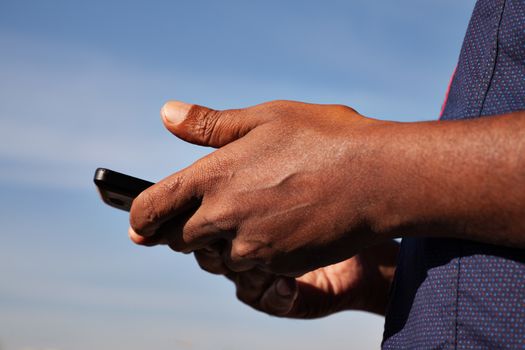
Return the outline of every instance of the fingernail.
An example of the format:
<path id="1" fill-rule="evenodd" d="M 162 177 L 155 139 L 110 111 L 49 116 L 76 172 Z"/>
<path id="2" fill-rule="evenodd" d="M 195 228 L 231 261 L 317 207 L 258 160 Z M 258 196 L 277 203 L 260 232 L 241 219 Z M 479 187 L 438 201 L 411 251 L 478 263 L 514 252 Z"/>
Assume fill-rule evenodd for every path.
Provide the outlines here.
<path id="1" fill-rule="evenodd" d="M 178 101 L 169 101 L 162 107 L 161 114 L 164 119 L 168 122 L 176 125 L 181 123 L 185 119 L 188 112 L 193 105 L 186 103 Z"/>
<path id="2" fill-rule="evenodd" d="M 278 295 L 282 297 L 289 297 L 291 296 L 293 292 L 289 284 L 284 278 L 279 278 L 281 279 L 278 279 L 275 285 L 275 288 Z"/>

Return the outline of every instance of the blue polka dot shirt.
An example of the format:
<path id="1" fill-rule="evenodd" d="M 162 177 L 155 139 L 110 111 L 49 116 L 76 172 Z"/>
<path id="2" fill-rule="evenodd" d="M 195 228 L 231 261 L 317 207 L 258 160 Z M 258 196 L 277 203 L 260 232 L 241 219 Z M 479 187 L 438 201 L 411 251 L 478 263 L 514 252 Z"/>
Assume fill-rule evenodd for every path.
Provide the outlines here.
<path id="1" fill-rule="evenodd" d="M 385 323 L 382 349 L 525 349 L 525 250 L 515 249 L 456 239 L 422 238 L 403 239 Z M 443 111 L 442 120 L 448 120 L 487 117 L 525 109 L 525 0 L 478 0 L 473 13 L 462 48 L 458 64 Z"/>

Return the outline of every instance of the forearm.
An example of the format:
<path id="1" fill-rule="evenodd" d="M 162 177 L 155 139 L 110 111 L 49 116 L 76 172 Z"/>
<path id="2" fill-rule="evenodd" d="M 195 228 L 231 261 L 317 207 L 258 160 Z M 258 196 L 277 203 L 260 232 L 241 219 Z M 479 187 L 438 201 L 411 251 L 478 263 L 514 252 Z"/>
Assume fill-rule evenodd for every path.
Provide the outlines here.
<path id="1" fill-rule="evenodd" d="M 511 246 L 525 247 L 525 111 L 512 114 L 471 120 L 388 124 L 379 131 L 373 139 L 375 144 L 371 162 L 370 180 L 373 184 L 372 197 L 367 220 L 377 233 L 392 236 L 445 236 Z"/>

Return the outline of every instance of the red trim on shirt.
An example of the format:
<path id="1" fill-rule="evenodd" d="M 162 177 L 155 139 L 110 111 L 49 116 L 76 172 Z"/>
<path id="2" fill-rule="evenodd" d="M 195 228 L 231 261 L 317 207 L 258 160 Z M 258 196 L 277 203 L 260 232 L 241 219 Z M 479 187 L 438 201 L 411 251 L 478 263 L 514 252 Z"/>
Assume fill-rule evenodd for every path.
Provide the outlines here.
<path id="1" fill-rule="evenodd" d="M 451 86 L 457 70 L 457 66 L 456 66 L 450 79 L 450 81 L 446 92 L 445 99 L 442 105 L 439 118 L 440 120 L 442 116 L 443 116 L 445 108 L 447 104 L 449 95 L 451 88 Z"/>

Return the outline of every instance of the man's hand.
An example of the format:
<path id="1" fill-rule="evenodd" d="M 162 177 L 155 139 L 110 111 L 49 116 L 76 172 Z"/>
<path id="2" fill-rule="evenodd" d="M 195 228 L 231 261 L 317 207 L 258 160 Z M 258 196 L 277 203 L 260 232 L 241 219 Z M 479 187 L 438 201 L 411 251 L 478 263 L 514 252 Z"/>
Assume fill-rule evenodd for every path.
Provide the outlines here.
<path id="1" fill-rule="evenodd" d="M 338 105 L 317 105 L 286 101 L 276 101 L 245 109 L 218 111 L 195 105 L 171 102 L 163 106 L 162 115 L 166 127 L 177 136 L 192 143 L 221 148 L 191 166 L 161 181 L 142 193 L 132 204 L 130 237 L 137 243 L 146 244 L 166 243 L 176 251 L 189 252 L 222 242 L 222 257 L 230 270 L 239 272 L 258 268 L 262 270 L 296 277 L 311 270 L 347 259 L 366 247 L 385 241 L 391 237 L 377 234 L 369 227 L 368 210 L 375 205 L 374 199 L 375 189 L 368 185 L 369 176 L 377 171 L 366 160 L 373 156 L 365 146 L 374 138 L 374 131 L 388 123 L 365 118 L 350 108 Z"/>
<path id="2" fill-rule="evenodd" d="M 234 282 L 237 296 L 240 300 L 255 309 L 274 316 L 293 318 L 316 318 L 326 316 L 343 310 L 358 310 L 371 312 L 381 315 L 385 313 L 388 292 L 395 272 L 396 262 L 399 247 L 396 242 L 392 241 L 366 249 L 350 259 L 312 271 L 298 278 L 280 276 L 255 268 L 251 270 L 240 272 L 230 271 L 224 264 L 220 255 L 216 250 L 210 248 L 195 251 L 195 255 L 201 268 L 211 273 L 224 275 Z"/>
<path id="3" fill-rule="evenodd" d="M 161 181 L 142 193 L 132 204 L 130 238 L 138 244 L 167 244 L 176 251 L 190 252 L 214 245 L 221 246 L 222 258 L 229 270 L 239 272 L 256 268 L 281 275 L 298 276 L 318 268 L 346 260 L 366 248 L 400 236 L 445 236 L 525 248 L 525 112 L 463 121 L 407 123 L 384 122 L 363 117 L 350 108 L 338 105 L 316 105 L 285 101 L 276 101 L 245 109 L 218 111 L 195 105 L 173 102 L 166 104 L 162 113 L 165 126 L 177 136 L 189 142 L 221 148 L 191 166 Z"/>

